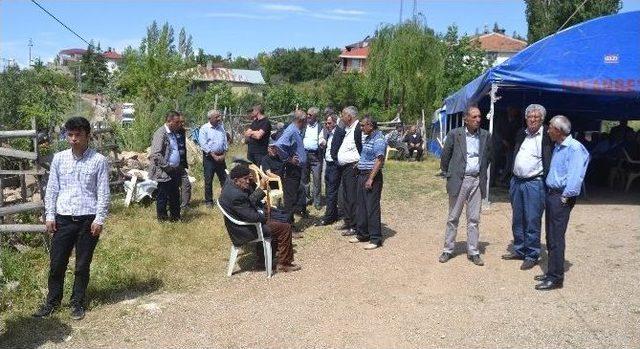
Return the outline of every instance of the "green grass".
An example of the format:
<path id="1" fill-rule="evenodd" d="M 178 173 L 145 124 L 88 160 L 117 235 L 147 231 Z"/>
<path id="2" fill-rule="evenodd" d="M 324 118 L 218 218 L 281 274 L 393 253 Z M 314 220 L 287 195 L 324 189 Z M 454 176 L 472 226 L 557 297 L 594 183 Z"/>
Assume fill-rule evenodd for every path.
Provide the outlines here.
<path id="1" fill-rule="evenodd" d="M 133 204 L 127 208 L 123 205 L 123 194 L 113 194 L 109 217 L 94 256 L 88 293 L 89 308 L 97 308 L 157 291 L 183 291 L 195 288 L 222 278 L 227 264 L 229 241 L 220 213 L 201 204 L 203 196 L 202 165 L 197 163 L 190 171 L 197 179 L 193 193 L 193 209 L 185 215 L 185 223 L 159 223 L 155 218 L 155 204 L 147 205 Z M 66 310 L 59 316 L 43 321 L 32 320 L 29 315 L 45 297 L 49 259 L 44 247 L 39 246 L 23 254 L 3 248 L 1 256 L 4 278 L 0 276 L 0 309 L 3 313 L 0 325 L 0 343 L 13 342 L 12 337 L 23 338 L 30 336 L 34 326 L 41 328 L 43 338 L 54 338 L 61 333 L 70 333 L 70 327 L 65 324 L 69 319 Z M 422 162 L 408 162 L 390 161 L 384 166 L 385 184 L 383 200 L 389 202 L 412 200 L 422 204 L 443 194 L 444 188 L 442 180 L 434 175 L 438 172 L 438 162 L 428 159 Z M 63 306 L 71 293 L 74 266 L 72 257 L 67 273 Z M 227 166 L 231 168 L 233 155 L 245 155 L 244 146 L 233 146 L 227 158 Z M 19 281 L 19 287 L 9 292 L 4 289 L 4 281 Z M 298 243 L 301 249 L 316 238 L 313 233 Z M 254 256 L 250 254 L 239 262 L 243 268 L 249 266 Z M 214 195 L 218 196 L 219 190 L 217 178 L 214 182 Z M 311 208 L 312 215 L 320 217 L 323 212 Z"/>

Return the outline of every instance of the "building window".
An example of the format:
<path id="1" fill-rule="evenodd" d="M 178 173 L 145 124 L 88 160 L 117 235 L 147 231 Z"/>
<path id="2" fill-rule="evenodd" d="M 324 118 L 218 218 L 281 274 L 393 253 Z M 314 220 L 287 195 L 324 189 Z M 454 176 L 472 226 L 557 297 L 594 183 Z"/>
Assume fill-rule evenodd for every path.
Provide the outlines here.
<path id="1" fill-rule="evenodd" d="M 359 59 L 352 59 L 351 64 L 351 70 L 355 70 L 359 71 L 361 68 L 361 60 Z"/>

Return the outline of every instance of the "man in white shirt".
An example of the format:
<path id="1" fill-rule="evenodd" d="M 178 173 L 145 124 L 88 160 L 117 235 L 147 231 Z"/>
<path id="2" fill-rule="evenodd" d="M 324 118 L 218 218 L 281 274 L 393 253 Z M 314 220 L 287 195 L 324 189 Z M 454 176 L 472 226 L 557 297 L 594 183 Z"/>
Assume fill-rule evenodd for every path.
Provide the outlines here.
<path id="1" fill-rule="evenodd" d="M 516 134 L 513 158 L 512 178 L 510 184 L 510 197 L 512 208 L 513 251 L 502 256 L 506 260 L 523 260 L 520 270 L 528 270 L 535 266 L 538 262 L 540 251 L 541 220 L 544 209 L 545 195 L 545 177 L 548 172 L 553 148 L 553 143 L 542 124 L 546 115 L 546 109 L 540 104 L 530 104 L 525 111 L 526 128 L 522 129 Z"/>
<path id="2" fill-rule="evenodd" d="M 323 165 L 322 150 L 320 143 L 322 137 L 321 133 L 323 128 L 317 117 L 320 109 L 312 107 L 307 110 L 307 123 L 302 135 L 305 151 L 307 155 L 307 161 L 306 166 L 303 170 L 302 183 L 305 189 L 305 193 L 304 200 L 311 199 L 315 208 L 320 210 L 321 200 L 321 177 Z M 313 191 L 311 191 L 311 181 L 313 185 Z M 309 180 L 312 176 L 312 181 Z"/>
<path id="3" fill-rule="evenodd" d="M 337 163 L 332 156 L 332 145 L 336 129 L 336 121 L 337 117 L 334 112 L 326 116 L 323 134 L 321 141 L 325 148 L 324 152 L 325 170 L 325 188 L 326 202 L 325 213 L 323 218 L 318 225 L 324 226 L 332 224 L 338 220 L 338 210 L 337 206 L 338 202 L 338 195 L 340 180 Z"/>
<path id="4" fill-rule="evenodd" d="M 341 234 L 344 236 L 356 235 L 356 217 L 357 171 L 356 167 L 360 157 L 360 153 L 362 149 L 362 133 L 357 116 L 358 116 L 357 108 L 353 106 L 349 106 L 343 109 L 341 116 L 341 120 L 345 129 L 337 128 L 334 136 L 332 148 L 337 150 L 336 157 L 338 163 L 341 180 L 341 184 L 343 188 L 344 216 L 344 225 L 340 228 L 346 230 Z"/>

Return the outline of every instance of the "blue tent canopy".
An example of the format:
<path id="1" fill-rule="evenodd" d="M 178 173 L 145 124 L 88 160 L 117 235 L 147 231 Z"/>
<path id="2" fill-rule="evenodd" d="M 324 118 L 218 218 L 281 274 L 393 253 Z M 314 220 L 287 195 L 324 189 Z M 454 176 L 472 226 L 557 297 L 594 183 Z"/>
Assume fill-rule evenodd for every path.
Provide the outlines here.
<path id="1" fill-rule="evenodd" d="M 470 105 L 489 106 L 491 87 L 498 86 L 499 107 L 513 106 L 521 108 L 531 103 L 543 104 L 550 113 L 566 115 L 572 119 L 578 118 L 583 121 L 640 119 L 640 11 L 600 17 L 568 28 L 533 44 L 501 64 L 488 70 L 445 100 L 447 115 L 462 112 Z"/>

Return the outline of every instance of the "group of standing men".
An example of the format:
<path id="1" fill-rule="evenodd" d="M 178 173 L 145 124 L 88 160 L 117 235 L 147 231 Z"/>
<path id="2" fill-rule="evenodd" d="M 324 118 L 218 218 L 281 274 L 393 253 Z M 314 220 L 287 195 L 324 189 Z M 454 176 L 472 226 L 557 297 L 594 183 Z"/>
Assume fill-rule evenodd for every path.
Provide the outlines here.
<path id="1" fill-rule="evenodd" d="M 546 240 L 549 257 L 546 273 L 533 277 L 540 283 L 534 287 L 538 290 L 549 290 L 563 287 L 565 238 L 570 213 L 580 193 L 590 156 L 583 145 L 571 137 L 571 123 L 564 115 L 553 116 L 548 126 L 543 126 L 547 110 L 540 104 L 530 104 L 525 111 L 526 128 L 517 132 L 511 168 L 510 198 L 512 209 L 512 224 L 513 242 L 512 251 L 501 257 L 506 260 L 523 260 L 520 269 L 525 270 L 533 268 L 540 258 L 541 223 L 543 211 L 546 212 Z M 465 111 L 464 126 L 454 129 L 448 134 L 443 150 L 440 167 L 447 180 L 447 191 L 449 195 L 449 212 L 446 225 L 444 249 L 438 260 L 443 264 L 453 257 L 455 239 L 460 216 L 465 205 L 467 222 L 467 256 L 475 265 L 484 265 L 479 248 L 479 227 L 482 198 L 486 197 L 487 171 L 492 155 L 492 143 L 488 132 L 480 128 L 481 112 L 477 107 L 470 107 Z"/>

